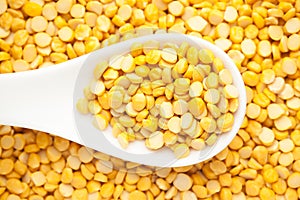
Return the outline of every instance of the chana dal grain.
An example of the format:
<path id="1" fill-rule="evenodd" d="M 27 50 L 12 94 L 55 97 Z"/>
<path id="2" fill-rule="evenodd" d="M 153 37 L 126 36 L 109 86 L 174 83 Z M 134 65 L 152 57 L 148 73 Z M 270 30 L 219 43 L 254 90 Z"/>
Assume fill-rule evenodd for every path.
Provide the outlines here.
<path id="1" fill-rule="evenodd" d="M 55 2 L 35 1 L 0 0 L 0 73 L 9 73 L 49 66 L 84 54 L 90 51 L 116 42 L 120 39 L 114 35 L 122 30 L 125 38 L 133 38 L 132 29 L 140 26 L 149 27 L 143 34 L 154 32 L 152 27 L 201 37 L 218 45 L 231 56 L 243 76 L 246 87 L 248 104 L 253 103 L 261 107 L 259 116 L 254 119 L 246 117 L 233 143 L 209 161 L 185 167 L 157 169 L 128 162 L 97 152 L 93 152 L 93 160 L 79 158 L 78 151 L 83 146 L 51 135 L 44 143 L 40 142 L 38 131 L 8 126 L 0 126 L 0 137 L 5 139 L 0 149 L 0 199 L 99 199 L 103 198 L 120 199 L 138 198 L 157 199 L 253 199 L 299 199 L 300 194 L 299 187 L 300 134 L 299 127 L 300 113 L 298 104 L 300 91 L 299 64 L 299 44 L 297 40 L 300 29 L 300 0 L 282 1 L 245 1 L 237 0 L 229 2 L 205 1 L 179 1 L 170 6 L 171 0 L 156 0 L 150 1 L 142 0 L 114 1 L 108 0 L 76 1 L 62 0 Z M 88 37 L 82 41 L 71 37 L 79 24 L 87 24 L 91 29 Z M 35 32 L 31 26 L 32 19 L 37 16 L 43 16 L 48 22 L 46 30 L 42 32 Z M 55 147 L 61 154 L 60 159 L 54 162 L 50 161 L 46 152 L 47 146 Z M 79 174 L 86 182 L 86 188 L 75 188 L 71 183 Z M 35 45 L 37 53 L 36 62 L 25 50 L 25 61 L 24 50 L 26 45 Z M 122 5 L 130 5 L 132 13 L 128 20 L 124 21 L 122 10 L 127 10 L 127 6 L 119 11 Z M 33 173 L 40 181 L 46 176 L 45 184 L 37 188 L 31 178 Z M 102 96 L 101 107 L 108 109 L 106 97 Z M 134 61 L 141 64 L 145 61 L 145 56 L 138 56 Z M 175 136 L 170 132 L 165 136 L 171 144 Z M 61 39 L 58 33 L 63 28 L 69 30 Z M 286 83 L 292 86 L 292 90 L 282 93 Z M 147 103 L 146 108 L 154 103 L 152 98 L 146 98 Z M 182 45 L 179 53 L 184 54 L 189 50 Z M 172 90 L 172 86 L 165 86 L 169 96 Z M 129 176 L 125 180 L 126 173 L 133 173 L 137 176 Z M 86 91 L 86 96 L 92 99 L 93 95 Z M 191 144 L 199 144 L 200 148 L 203 141 L 198 141 Z M 274 135 L 271 140 L 263 135 Z M 82 18 L 82 6 L 86 12 Z M 15 143 L 11 146 L 11 136 Z M 268 51 L 263 52 L 261 46 Z M 148 114 L 143 110 L 143 116 Z M 164 62 L 162 66 L 169 65 Z"/>

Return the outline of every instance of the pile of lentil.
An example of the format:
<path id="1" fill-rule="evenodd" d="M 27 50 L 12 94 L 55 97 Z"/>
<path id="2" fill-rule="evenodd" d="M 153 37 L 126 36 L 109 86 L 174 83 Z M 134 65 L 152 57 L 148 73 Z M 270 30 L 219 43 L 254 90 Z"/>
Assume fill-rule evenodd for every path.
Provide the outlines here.
<path id="1" fill-rule="evenodd" d="M 172 150 L 176 158 L 183 158 L 189 155 L 190 149 L 201 150 L 208 146 L 215 144 L 218 136 L 231 130 L 234 123 L 234 114 L 239 107 L 238 97 L 239 93 L 237 88 L 233 84 L 233 79 L 229 69 L 226 69 L 221 59 L 214 56 L 213 52 L 208 49 L 198 49 L 184 41 L 180 46 L 172 43 L 161 44 L 157 41 L 151 40 L 144 43 L 133 43 L 130 48 L 130 53 L 113 56 L 107 61 L 102 61 L 96 65 L 93 72 L 94 76 L 90 84 L 85 87 L 83 91 L 84 97 L 78 100 L 76 106 L 78 111 L 83 114 L 92 114 L 94 127 L 104 131 L 110 123 L 112 127 L 112 134 L 118 141 L 122 148 L 126 149 L 131 141 L 142 140 L 148 149 L 155 150 L 166 147 Z"/>
<path id="2" fill-rule="evenodd" d="M 245 119 L 237 135 L 228 147 L 212 159 L 192 166 L 159 169 L 127 162 L 101 153 L 95 152 L 75 143 L 37 131 L 16 127 L 0 126 L 0 200 L 28 199 L 32 200 L 73 199 L 189 199 L 285 199 L 292 200 L 300 198 L 300 82 L 300 41 L 299 37 L 300 23 L 300 0 L 276 1 L 234 0 L 226 2 L 192 0 L 171 1 L 167 0 L 118 0 L 84 1 L 59 0 L 55 2 L 39 0 L 26 1 L 22 0 L 0 0 L 0 73 L 16 72 L 41 68 L 65 61 L 119 41 L 118 32 L 125 37 L 131 37 L 130 31 L 141 26 L 156 28 L 198 36 L 214 43 L 225 51 L 235 62 L 243 77 L 246 87 L 248 104 Z"/>

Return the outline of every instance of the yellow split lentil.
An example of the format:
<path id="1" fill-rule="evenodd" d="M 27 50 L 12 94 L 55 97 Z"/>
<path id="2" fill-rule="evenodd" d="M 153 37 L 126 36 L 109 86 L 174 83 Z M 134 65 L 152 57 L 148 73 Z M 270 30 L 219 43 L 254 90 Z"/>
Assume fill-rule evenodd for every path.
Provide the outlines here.
<path id="1" fill-rule="evenodd" d="M 0 199 L 116 199 L 288 199 L 295 200 L 300 198 L 299 186 L 300 135 L 299 128 L 300 112 L 298 103 L 300 96 L 299 60 L 300 0 L 280 1 L 271 1 L 237 0 L 226 2 L 191 0 L 185 1 L 155 0 L 151 1 L 143 0 L 109 0 L 73 1 L 69 0 L 47 1 L 0 0 L 0 73 L 8 73 L 41 68 L 82 55 L 96 49 L 118 41 L 113 39 L 114 35 L 130 27 L 142 26 L 163 29 L 202 37 L 218 45 L 233 58 L 245 81 L 248 101 L 251 105 L 234 143 L 210 160 L 184 168 L 171 168 L 157 169 L 128 162 L 97 152 L 88 153 L 78 144 L 53 136 L 45 137 L 39 131 L 0 125 Z M 108 109 L 108 96 L 104 95 L 98 99 L 102 108 Z M 146 109 L 150 109 L 154 104 L 153 99 L 147 97 Z M 142 55 L 134 60 L 141 65 L 147 63 Z M 185 57 L 187 49 L 183 46 L 177 52 Z M 204 91 L 197 88 L 193 90 L 195 95 L 204 95 Z M 127 173 L 135 174 L 129 179 L 130 185 L 125 179 Z M 92 37 L 96 37 L 100 44 L 94 44 Z M 86 96 L 93 100 L 93 94 L 86 92 Z M 144 111 L 140 118 L 145 118 L 149 114 Z M 166 66 L 170 63 L 160 62 L 160 66 Z M 166 86 L 169 96 L 172 87 Z M 130 33 L 124 33 L 124 37 L 131 37 Z M 153 89 L 145 86 L 142 91 Z M 142 70 L 138 73 L 146 74 L 150 73 Z M 101 111 L 93 106 L 93 112 Z M 173 135 L 168 134 L 170 143 Z M 223 77 L 220 82 L 229 81 Z M 189 72 L 189 68 L 179 68 Z M 255 112 L 260 109 L 259 117 Z"/>

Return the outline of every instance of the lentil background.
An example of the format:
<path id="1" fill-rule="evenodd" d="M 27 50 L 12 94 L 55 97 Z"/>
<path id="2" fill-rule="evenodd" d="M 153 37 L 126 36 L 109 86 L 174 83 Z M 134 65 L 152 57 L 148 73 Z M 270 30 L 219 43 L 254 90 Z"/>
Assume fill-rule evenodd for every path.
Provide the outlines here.
<path id="1" fill-rule="evenodd" d="M 220 2 L 216 1 L 186 0 L 177 1 L 161 0 L 120 0 L 80 1 L 64 0 L 53 1 L 35 0 L 30 1 L 20 0 L 0 0 L 0 73 L 9 73 L 37 69 L 65 61 L 119 41 L 119 33 L 124 38 L 131 38 L 133 29 L 146 26 L 147 33 L 153 29 L 160 29 L 194 35 L 205 38 L 222 48 L 235 62 L 245 82 L 248 100 L 247 113 L 243 124 L 237 135 L 227 148 L 209 161 L 186 167 L 158 169 L 123 161 L 91 150 L 72 142 L 37 131 L 16 127 L 0 126 L 0 199 L 16 200 L 21 199 L 39 200 L 66 199 L 189 199 L 286 199 L 291 200 L 300 198 L 300 50 L 300 0 L 274 1 L 237 0 Z"/>

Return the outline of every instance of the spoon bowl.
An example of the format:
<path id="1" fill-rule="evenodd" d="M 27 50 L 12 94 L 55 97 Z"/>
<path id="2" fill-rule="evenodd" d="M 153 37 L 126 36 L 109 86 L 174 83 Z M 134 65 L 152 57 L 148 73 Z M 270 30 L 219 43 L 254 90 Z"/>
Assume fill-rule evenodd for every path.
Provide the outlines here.
<path id="1" fill-rule="evenodd" d="M 228 55 L 216 46 L 207 41 L 197 37 L 172 33 L 157 34 L 144 36 L 132 39 L 100 49 L 91 53 L 51 67 L 42 69 L 11 74 L 0 74 L 0 93 L 2 97 L 0 99 L 0 124 L 24 127 L 46 132 L 62 137 L 115 157 L 134 162 L 151 166 L 166 167 L 176 167 L 189 165 L 201 162 L 214 156 L 224 149 L 232 140 L 238 131 L 243 121 L 246 107 L 246 96 L 245 87 L 240 73 L 235 65 Z M 233 84 L 239 89 L 239 105 L 238 109 L 234 114 L 234 124 L 231 130 L 225 133 L 220 134 L 214 145 L 206 147 L 201 151 L 192 150 L 187 158 L 177 159 L 172 151 L 165 147 L 159 150 L 154 151 L 150 150 L 144 145 L 144 141 L 137 141 L 130 143 L 127 149 L 123 149 L 119 144 L 116 138 L 113 138 L 111 126 L 102 132 L 93 126 L 92 121 L 92 115 L 82 115 L 77 111 L 76 106 L 78 99 L 83 98 L 83 91 L 93 78 L 93 71 L 97 63 L 115 56 L 130 52 L 130 48 L 133 43 L 138 42 L 143 43 L 150 40 L 154 40 L 159 41 L 161 45 L 170 42 L 179 45 L 183 42 L 186 42 L 198 49 L 204 48 L 209 49 L 219 58 L 223 61 L 225 68 L 229 69 L 233 77 Z"/>

